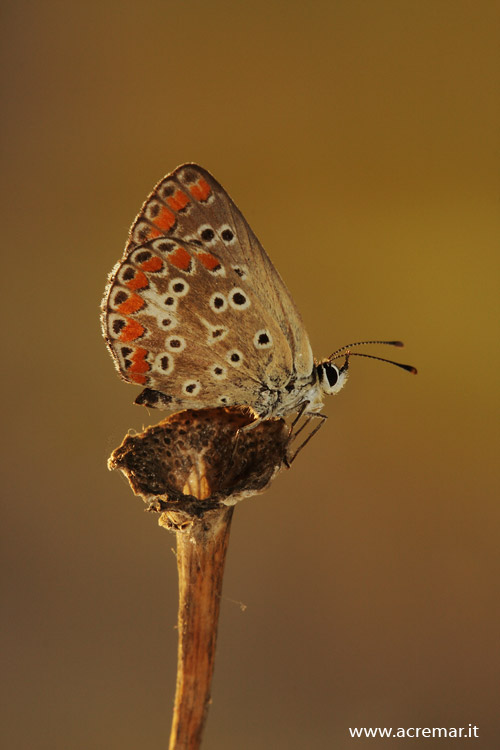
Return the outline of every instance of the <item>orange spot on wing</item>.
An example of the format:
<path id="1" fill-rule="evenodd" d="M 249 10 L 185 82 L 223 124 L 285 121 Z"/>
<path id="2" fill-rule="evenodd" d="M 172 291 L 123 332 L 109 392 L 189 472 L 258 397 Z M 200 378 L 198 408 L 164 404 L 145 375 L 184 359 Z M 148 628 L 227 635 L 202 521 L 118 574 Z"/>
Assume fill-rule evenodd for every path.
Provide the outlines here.
<path id="1" fill-rule="evenodd" d="M 157 237 L 162 236 L 162 232 L 158 229 L 155 227 L 150 227 L 148 231 L 147 238 L 148 239 L 152 239 Z"/>
<path id="2" fill-rule="evenodd" d="M 140 373 L 133 373 L 127 378 L 131 381 L 135 383 L 140 385 L 144 385 L 147 383 L 147 379 L 145 375 Z"/>
<path id="3" fill-rule="evenodd" d="M 175 215 L 169 210 L 164 206 L 159 213 L 154 219 L 154 225 L 159 228 L 163 230 L 169 230 L 173 227 L 176 222 Z"/>
<path id="4" fill-rule="evenodd" d="M 129 342 L 134 340 L 138 338 L 143 334 L 145 329 L 139 322 L 132 319 L 128 319 L 127 324 L 122 330 L 119 339 L 124 342 Z"/>
<path id="5" fill-rule="evenodd" d="M 211 193 L 211 189 L 209 185 L 204 178 L 200 177 L 197 182 L 191 188 L 190 186 L 190 191 L 194 198 L 200 201 L 206 200 Z"/>
<path id="6" fill-rule="evenodd" d="M 142 263 L 140 267 L 145 271 L 155 272 L 161 270 L 163 267 L 163 262 L 159 257 L 155 256 L 147 260 Z"/>
<path id="7" fill-rule="evenodd" d="M 149 286 L 149 283 L 145 274 L 141 271 L 137 271 L 132 279 L 126 282 L 126 286 L 132 291 L 145 288 Z"/>
<path id="8" fill-rule="evenodd" d="M 189 253 L 182 247 L 178 247 L 168 255 L 168 260 L 172 265 L 181 270 L 185 271 L 189 269 L 191 264 L 191 257 Z"/>
<path id="9" fill-rule="evenodd" d="M 197 255 L 200 262 L 207 270 L 212 271 L 221 266 L 220 261 L 216 257 L 211 254 L 206 252 L 202 252 Z"/>
<path id="10" fill-rule="evenodd" d="M 135 351 L 131 358 L 132 363 L 126 372 L 137 373 L 135 374 L 142 373 L 146 372 L 151 369 L 149 363 L 145 361 L 147 354 L 147 350 L 139 346 Z"/>
<path id="11" fill-rule="evenodd" d="M 189 199 L 187 195 L 181 190 L 177 190 L 174 195 L 168 198 L 167 202 L 173 210 L 178 211 L 185 207 L 189 203 Z"/>
<path id="12" fill-rule="evenodd" d="M 117 309 L 118 312 L 125 315 L 129 315 L 134 313 L 141 309 L 145 303 L 143 299 L 137 294 L 132 294 L 129 298 L 119 305 Z"/>

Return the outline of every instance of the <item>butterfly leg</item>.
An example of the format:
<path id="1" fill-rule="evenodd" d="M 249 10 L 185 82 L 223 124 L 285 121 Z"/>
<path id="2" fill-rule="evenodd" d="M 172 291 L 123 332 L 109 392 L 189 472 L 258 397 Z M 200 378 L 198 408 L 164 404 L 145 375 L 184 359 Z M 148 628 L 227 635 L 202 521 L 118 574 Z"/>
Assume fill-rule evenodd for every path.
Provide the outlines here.
<path id="1" fill-rule="evenodd" d="M 291 439 L 294 440 L 307 424 L 308 425 L 313 418 L 317 418 L 321 421 L 316 426 L 299 446 L 288 461 L 288 465 L 290 466 L 296 458 L 298 454 L 318 431 L 321 428 L 328 417 L 326 415 L 318 413 L 319 414 L 314 414 L 306 415 L 306 419 L 302 426 L 295 433 Z M 292 424 L 292 429 L 297 420 L 296 418 Z"/>
<path id="2" fill-rule="evenodd" d="M 294 428 L 302 416 L 310 402 L 305 400 L 300 406 L 297 412 L 296 416 L 291 423 L 289 429 L 288 441 L 288 445 L 290 445 L 309 422 L 311 417 L 306 418 L 304 422 L 298 430 L 294 434 Z M 291 461 L 289 458 L 285 458 L 284 462 L 288 469 L 291 465 Z"/>
<path id="3" fill-rule="evenodd" d="M 251 422 L 237 429 L 233 439 L 233 448 L 230 460 L 231 465 L 233 463 L 239 440 L 242 433 L 246 433 L 253 429 L 263 421 L 261 417 L 256 416 L 256 418 Z"/>
<path id="4" fill-rule="evenodd" d="M 301 404 L 299 409 L 295 418 L 292 422 L 291 425 L 290 434 L 292 433 L 293 429 L 296 424 L 300 419 L 310 402 L 306 400 Z"/>
<path id="5" fill-rule="evenodd" d="M 304 429 L 308 425 L 311 420 L 313 416 L 318 416 L 316 415 L 306 415 L 305 419 L 301 426 L 294 432 L 293 429 L 297 421 L 297 418 L 293 421 L 290 427 L 290 442 L 296 439 L 296 438 Z"/>

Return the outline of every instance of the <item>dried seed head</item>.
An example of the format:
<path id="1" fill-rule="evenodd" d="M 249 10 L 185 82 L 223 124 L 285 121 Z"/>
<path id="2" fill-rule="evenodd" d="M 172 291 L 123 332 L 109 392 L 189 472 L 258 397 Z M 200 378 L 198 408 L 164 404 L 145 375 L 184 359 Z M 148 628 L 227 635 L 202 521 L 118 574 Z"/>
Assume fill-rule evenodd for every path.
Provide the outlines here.
<path id="1" fill-rule="evenodd" d="M 112 454 L 108 462 L 109 469 L 120 469 L 127 477 L 134 493 L 142 497 L 151 510 L 162 513 L 159 524 L 178 529 L 190 526 L 192 519 L 202 517 L 207 511 L 234 504 L 243 498 L 263 491 L 286 462 L 289 442 L 289 429 L 283 419 L 270 419 L 255 421 L 255 414 L 248 409 L 222 408 L 179 411 L 140 434 L 125 437 L 122 443 Z"/>

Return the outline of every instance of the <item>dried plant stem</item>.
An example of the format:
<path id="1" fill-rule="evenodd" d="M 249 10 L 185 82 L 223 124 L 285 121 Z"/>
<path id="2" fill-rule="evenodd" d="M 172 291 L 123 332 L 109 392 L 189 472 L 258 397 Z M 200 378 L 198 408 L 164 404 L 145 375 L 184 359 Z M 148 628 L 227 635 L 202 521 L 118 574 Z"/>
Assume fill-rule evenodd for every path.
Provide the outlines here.
<path id="1" fill-rule="evenodd" d="M 108 463 L 109 469 L 119 469 L 126 475 L 135 494 L 142 497 L 150 510 L 159 513 L 158 524 L 176 533 L 179 583 L 178 658 L 175 702 L 169 750 L 199 750 L 209 704 L 224 567 L 234 503 L 264 490 L 283 466 L 289 463 L 290 428 L 282 418 L 255 420 L 255 414 L 249 409 L 217 407 L 212 409 L 186 410 L 171 415 L 138 435 L 127 435 L 120 446 L 113 451 Z M 255 421 L 251 429 L 244 428 Z"/>
<path id="2" fill-rule="evenodd" d="M 178 642 L 178 658 L 175 703 L 169 750 L 198 750 L 201 744 L 202 734 L 210 700 L 210 692 L 214 663 L 217 631 L 224 567 L 231 521 L 234 508 L 228 507 L 207 512 L 202 519 L 195 519 L 186 531 L 177 531 L 177 557 L 179 581 Z"/>

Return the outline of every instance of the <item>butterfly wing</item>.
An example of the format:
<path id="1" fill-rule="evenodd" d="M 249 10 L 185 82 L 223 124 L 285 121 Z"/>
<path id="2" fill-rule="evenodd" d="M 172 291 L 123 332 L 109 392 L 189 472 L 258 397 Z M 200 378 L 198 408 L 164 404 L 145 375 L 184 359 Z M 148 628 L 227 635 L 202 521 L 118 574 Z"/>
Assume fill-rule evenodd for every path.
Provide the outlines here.
<path id="1" fill-rule="evenodd" d="M 242 215 L 225 191 L 207 171 L 193 164 L 186 164 L 178 168 L 159 183 L 145 202 L 132 227 L 123 258 L 112 271 L 103 302 L 103 332 L 120 374 L 125 380 L 147 387 L 137 402 L 165 408 L 200 408 L 209 406 L 245 404 L 259 411 L 262 389 L 282 389 L 291 378 L 306 379 L 312 374 L 313 360 L 308 338 L 299 314 L 284 283 Z"/>

